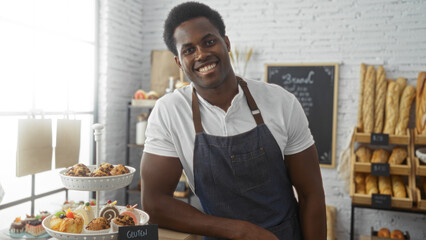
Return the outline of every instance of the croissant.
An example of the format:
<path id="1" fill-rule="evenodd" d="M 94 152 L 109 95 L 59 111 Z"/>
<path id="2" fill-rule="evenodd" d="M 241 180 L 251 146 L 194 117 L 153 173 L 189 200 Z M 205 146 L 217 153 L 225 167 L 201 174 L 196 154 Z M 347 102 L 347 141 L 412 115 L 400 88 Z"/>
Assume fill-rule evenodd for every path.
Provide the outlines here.
<path id="1" fill-rule="evenodd" d="M 359 162 L 370 162 L 371 158 L 371 150 L 369 148 L 365 146 L 361 146 L 356 150 L 355 154 L 357 157 Z"/>
<path id="2" fill-rule="evenodd" d="M 402 198 L 406 198 L 406 191 L 405 187 L 404 182 L 401 176 L 397 175 L 393 175 L 391 176 L 392 184 L 393 196 L 395 197 Z"/>
<path id="3" fill-rule="evenodd" d="M 407 149 L 400 147 L 396 147 L 393 149 L 388 161 L 389 164 L 394 165 L 401 164 L 407 157 L 408 156 Z"/>
<path id="4" fill-rule="evenodd" d="M 387 84 L 385 72 L 383 66 L 379 66 L 377 69 L 376 87 L 375 90 L 375 105 L 374 109 L 375 109 L 374 119 L 375 123 L 374 124 L 374 128 L 373 132 L 376 133 L 381 133 L 383 129 L 384 115 L 386 92 Z"/>
<path id="5" fill-rule="evenodd" d="M 363 115 L 362 113 L 363 119 L 363 129 L 365 133 L 370 133 L 373 131 L 374 125 L 374 108 L 375 90 L 376 74 L 374 66 L 368 66 L 365 81 L 363 96 Z"/>
<path id="6" fill-rule="evenodd" d="M 402 93 L 401 100 L 400 98 L 399 113 L 399 117 L 395 130 L 395 135 L 405 135 L 409 120 L 409 116 L 411 108 L 412 103 L 416 95 L 416 91 L 414 87 L 410 85 L 406 86 Z"/>
<path id="7" fill-rule="evenodd" d="M 374 151 L 371 160 L 372 163 L 386 163 L 388 161 L 389 153 L 387 150 L 383 149 L 378 149 Z"/>
<path id="8" fill-rule="evenodd" d="M 378 193 L 377 182 L 377 176 L 369 175 L 367 175 L 365 179 L 366 185 L 366 191 L 368 195 L 370 195 L 374 193 Z"/>
<path id="9" fill-rule="evenodd" d="M 385 194 L 392 195 L 391 180 L 389 176 L 379 176 L 378 185 L 379 186 L 379 190 L 380 194 Z"/>

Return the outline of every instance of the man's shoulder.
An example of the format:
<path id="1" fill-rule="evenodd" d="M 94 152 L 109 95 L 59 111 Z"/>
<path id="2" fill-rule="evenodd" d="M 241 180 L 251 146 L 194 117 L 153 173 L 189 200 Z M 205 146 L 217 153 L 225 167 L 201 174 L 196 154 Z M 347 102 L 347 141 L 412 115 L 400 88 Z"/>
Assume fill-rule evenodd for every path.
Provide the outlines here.
<path id="1" fill-rule="evenodd" d="M 181 106 L 186 103 L 187 104 L 191 102 L 192 91 L 192 87 L 188 85 L 181 88 L 175 90 L 171 93 L 166 94 L 159 99 L 158 98 L 157 104 L 158 102 L 158 107 L 165 108 L 172 108 L 176 106 Z"/>
<path id="2" fill-rule="evenodd" d="M 269 83 L 261 80 L 243 79 L 246 81 L 251 92 L 256 95 L 268 96 L 269 97 L 278 98 L 293 99 L 294 95 L 281 86 L 278 85 L 273 83 Z"/>

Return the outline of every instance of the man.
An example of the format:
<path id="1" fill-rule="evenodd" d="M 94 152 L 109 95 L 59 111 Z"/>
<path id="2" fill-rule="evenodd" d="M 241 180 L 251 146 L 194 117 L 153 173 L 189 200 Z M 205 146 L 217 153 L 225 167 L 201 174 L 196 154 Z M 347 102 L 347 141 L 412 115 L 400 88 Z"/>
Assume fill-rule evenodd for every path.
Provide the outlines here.
<path id="1" fill-rule="evenodd" d="M 176 63 L 193 83 L 159 99 L 150 116 L 146 133 L 147 139 L 141 163 L 141 175 L 143 183 L 142 203 L 145 211 L 149 213 L 152 222 L 166 228 L 207 236 L 206 239 L 326 239 L 325 201 L 316 149 L 309 129 L 307 120 L 299 103 L 294 96 L 279 86 L 259 81 L 245 81 L 235 76 L 229 58 L 230 44 L 221 15 L 204 4 L 189 2 L 178 5 L 172 9 L 165 23 L 164 39 L 170 51 L 174 53 Z M 173 198 L 173 193 L 181 175 L 183 169 L 191 188 L 200 199 L 204 213 L 181 201 Z M 294 197 L 293 185 L 297 192 L 299 202 Z"/>

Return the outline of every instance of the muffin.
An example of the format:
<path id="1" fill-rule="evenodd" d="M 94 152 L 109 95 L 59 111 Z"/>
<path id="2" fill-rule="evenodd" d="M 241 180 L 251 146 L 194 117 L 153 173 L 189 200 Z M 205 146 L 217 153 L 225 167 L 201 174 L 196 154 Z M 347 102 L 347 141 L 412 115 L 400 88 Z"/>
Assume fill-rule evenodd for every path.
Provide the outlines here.
<path id="1" fill-rule="evenodd" d="M 20 217 L 17 217 L 11 225 L 9 229 L 9 234 L 13 237 L 22 237 L 24 235 L 25 231 L 25 224 L 22 222 Z"/>
<path id="2" fill-rule="evenodd" d="M 126 210 L 120 213 L 123 215 L 129 215 L 133 219 L 136 224 L 140 223 L 141 216 L 140 215 L 135 209 L 138 205 L 139 204 L 136 204 L 132 206 L 128 205 L 126 206 Z"/>
<path id="3" fill-rule="evenodd" d="M 97 169 L 91 173 L 90 177 L 101 177 L 106 176 L 110 176 L 112 175 L 108 172 L 105 172 L 100 169 Z"/>
<path id="4" fill-rule="evenodd" d="M 128 215 L 124 214 L 120 214 L 120 215 L 113 219 L 112 223 L 111 223 L 113 231 L 118 231 L 118 227 L 123 226 L 134 226 L 136 225 L 132 217 Z"/>
<path id="5" fill-rule="evenodd" d="M 130 170 L 128 168 L 121 164 L 118 164 L 118 165 L 114 167 L 111 171 L 111 175 L 120 175 L 125 174 L 130 172 Z"/>
<path id="6" fill-rule="evenodd" d="M 106 173 L 110 173 L 111 171 L 114 167 L 112 164 L 108 163 L 104 163 L 100 164 L 100 165 L 98 169 Z"/>
<path id="7" fill-rule="evenodd" d="M 107 219 L 103 217 L 98 217 L 100 218 L 94 218 L 85 228 L 88 233 L 94 232 L 95 233 L 104 232 L 108 232 L 110 229 L 110 223 Z"/>
<path id="8" fill-rule="evenodd" d="M 79 164 L 76 164 L 72 167 L 66 171 L 65 175 L 70 176 L 79 176 L 84 177 L 89 176 L 90 172 L 91 172 L 87 166 L 81 163 L 77 163 Z"/>

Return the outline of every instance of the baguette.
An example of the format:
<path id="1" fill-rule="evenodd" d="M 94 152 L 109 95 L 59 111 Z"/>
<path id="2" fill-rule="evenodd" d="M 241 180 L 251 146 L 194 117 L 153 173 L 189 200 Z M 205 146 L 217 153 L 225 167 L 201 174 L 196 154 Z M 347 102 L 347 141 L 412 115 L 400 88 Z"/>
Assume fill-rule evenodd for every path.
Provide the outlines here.
<path id="1" fill-rule="evenodd" d="M 369 66 L 367 69 L 363 94 L 363 107 L 362 105 L 363 112 L 362 117 L 363 115 L 363 131 L 366 133 L 372 133 L 374 126 L 374 106 L 375 92 L 375 88 L 376 74 L 374 66 Z"/>
<path id="2" fill-rule="evenodd" d="M 426 97 L 424 84 L 426 80 L 426 72 L 420 72 L 418 76 L 417 83 L 416 104 L 416 125 L 417 133 L 422 134 L 423 134 L 423 130 L 425 129 L 426 123 L 425 125 L 426 119 Z"/>
<path id="3" fill-rule="evenodd" d="M 394 165 L 401 164 L 407 157 L 408 156 L 407 149 L 400 147 L 396 147 L 393 149 L 388 161 L 389 164 Z"/>
<path id="4" fill-rule="evenodd" d="M 368 195 L 372 195 L 374 193 L 378 194 L 377 180 L 377 176 L 374 176 L 370 174 L 371 175 L 367 175 L 365 179 L 366 185 L 366 191 Z"/>
<path id="5" fill-rule="evenodd" d="M 368 147 L 364 146 L 361 146 L 356 150 L 355 155 L 357 156 L 358 162 L 370 162 L 371 160 L 371 151 Z"/>
<path id="6" fill-rule="evenodd" d="M 357 126 L 361 133 L 362 131 L 363 133 L 363 117 L 362 113 L 363 109 L 363 96 L 364 86 L 366 71 L 366 65 L 363 63 L 361 63 L 360 70 L 360 85 L 359 92 L 358 115 Z"/>
<path id="7" fill-rule="evenodd" d="M 408 85 L 410 86 L 406 86 L 402 93 L 399 106 L 399 116 L 398 121 L 396 125 L 395 131 L 395 135 L 406 135 L 407 127 L 408 127 L 409 117 L 410 112 L 412 103 L 414 98 L 415 98 L 416 92 L 415 94 L 416 91 L 414 86 Z"/>
<path id="8" fill-rule="evenodd" d="M 385 70 L 384 70 L 383 66 L 379 66 L 377 69 L 377 74 L 375 92 L 375 103 L 374 110 L 375 108 L 374 121 L 374 128 L 373 132 L 376 133 L 382 133 L 383 129 L 384 115 L 387 85 Z"/>
<path id="9" fill-rule="evenodd" d="M 392 184 L 393 196 L 395 197 L 402 198 L 406 198 L 406 192 L 404 182 L 401 176 L 397 175 L 391 175 Z"/>
<path id="10" fill-rule="evenodd" d="M 378 180 L 379 192 L 381 194 L 385 194 L 392 195 L 391 180 L 392 179 L 388 176 L 379 176 Z"/>
<path id="11" fill-rule="evenodd" d="M 385 115 L 385 123 L 383 133 L 393 135 L 394 133 L 396 124 L 398 120 L 399 104 L 399 99 L 400 85 L 394 81 L 390 81 L 387 88 L 386 100 Z"/>
<path id="12" fill-rule="evenodd" d="M 402 77 L 398 77 L 396 81 L 397 85 L 398 83 L 400 87 L 398 94 L 399 100 L 401 97 L 401 95 L 404 88 L 405 90 L 406 84 L 407 86 L 407 81 L 406 79 Z"/>
<path id="13" fill-rule="evenodd" d="M 389 152 L 387 150 L 383 149 L 378 149 L 373 152 L 373 154 L 371 160 L 372 163 L 387 163 L 389 155 Z"/>

